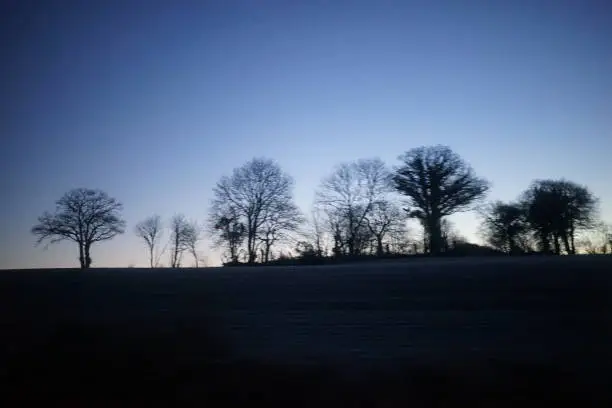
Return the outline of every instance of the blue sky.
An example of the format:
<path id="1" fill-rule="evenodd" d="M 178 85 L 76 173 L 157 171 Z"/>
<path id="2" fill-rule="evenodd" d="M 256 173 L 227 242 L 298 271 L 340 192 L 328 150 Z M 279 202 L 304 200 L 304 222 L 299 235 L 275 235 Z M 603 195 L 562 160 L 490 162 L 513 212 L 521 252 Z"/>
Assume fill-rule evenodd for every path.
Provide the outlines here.
<path id="1" fill-rule="evenodd" d="M 43 2 L 38 7 L 17 2 L 2 12 L 0 159 L 2 199 L 0 203 L 0 268 L 77 266 L 76 247 L 66 244 L 37 248 L 29 231 L 42 211 L 53 209 L 55 200 L 73 187 L 101 188 L 124 203 L 128 233 L 93 249 L 94 266 L 146 265 L 146 250 L 132 232 L 134 223 L 156 212 L 166 218 L 180 212 L 194 219 L 205 220 L 213 186 L 220 177 L 255 156 L 273 157 L 296 181 L 296 201 L 307 212 L 319 182 L 338 162 L 377 156 L 394 166 L 401 152 L 420 145 L 447 144 L 471 163 L 477 173 L 493 181 L 490 199 L 513 200 L 535 178 L 565 178 L 588 185 L 601 200 L 602 217 L 612 222 L 612 8 L 603 1 L 294 1 L 243 1 L 207 2 L 87 2 L 83 1 Z M 452 218 L 465 237 L 478 241 L 476 217 L 470 213 Z M 204 240 L 201 246 L 215 264 L 219 259 Z"/>

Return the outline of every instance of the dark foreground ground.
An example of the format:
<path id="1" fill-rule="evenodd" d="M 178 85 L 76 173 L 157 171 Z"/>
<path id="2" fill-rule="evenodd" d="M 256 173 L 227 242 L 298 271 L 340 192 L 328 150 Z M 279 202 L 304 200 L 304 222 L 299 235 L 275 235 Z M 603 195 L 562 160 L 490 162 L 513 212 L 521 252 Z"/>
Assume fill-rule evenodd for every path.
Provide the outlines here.
<path id="1" fill-rule="evenodd" d="M 609 406 L 612 402 L 612 257 L 521 258 L 421 260 L 354 265 L 184 270 L 96 269 L 85 273 L 74 270 L 0 271 L 0 379 L 5 389 L 0 398 L 25 406 L 43 401 L 71 406 L 143 406 L 158 403 L 186 406 L 266 405 L 271 406 L 454 406 L 465 403 L 475 406 L 542 406 L 547 403 L 575 403 L 584 406 Z"/>

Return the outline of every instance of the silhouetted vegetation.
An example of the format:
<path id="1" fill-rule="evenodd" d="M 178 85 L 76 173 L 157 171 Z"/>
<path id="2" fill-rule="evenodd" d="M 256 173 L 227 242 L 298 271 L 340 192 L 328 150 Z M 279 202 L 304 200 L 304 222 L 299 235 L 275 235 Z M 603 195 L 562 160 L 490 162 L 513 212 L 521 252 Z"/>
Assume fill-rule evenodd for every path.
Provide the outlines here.
<path id="1" fill-rule="evenodd" d="M 156 255 L 156 250 L 163 231 L 161 217 L 158 215 L 154 215 L 138 223 L 135 228 L 135 232 L 137 236 L 144 240 L 145 243 L 149 252 L 149 261 L 151 269 L 158 266 L 159 259 Z"/>
<path id="2" fill-rule="evenodd" d="M 521 196 L 519 201 L 512 203 L 494 202 L 483 213 L 483 227 L 488 243 L 498 249 L 510 254 L 522 254 L 535 251 L 547 254 L 577 254 L 576 235 L 594 228 L 597 224 L 597 200 L 587 188 L 566 180 L 536 180 Z"/>
<path id="3" fill-rule="evenodd" d="M 78 188 L 68 192 L 57 201 L 55 213 L 46 212 L 37 219 L 39 223 L 32 228 L 31 232 L 38 237 L 37 244 L 47 240 L 52 243 L 68 240 L 76 242 L 79 248 L 79 260 L 82 270 L 90 267 L 92 262 L 90 250 L 94 243 L 112 239 L 115 236 L 124 232 L 125 222 L 121 217 L 122 204 L 102 191 L 82 188 Z"/>
<path id="4" fill-rule="evenodd" d="M 238 256 L 237 243 L 246 240 L 246 263 L 255 263 L 258 257 L 264 262 L 270 259 L 271 251 L 274 245 L 287 239 L 288 234 L 295 231 L 303 220 L 298 208 L 294 203 L 292 193 L 293 181 L 273 160 L 257 158 L 234 170 L 231 176 L 224 176 L 216 185 L 209 218 L 210 231 L 217 236 L 217 243 L 225 242 L 229 252 L 229 259 L 236 261 Z"/>
<path id="5" fill-rule="evenodd" d="M 403 163 L 392 172 L 380 159 L 363 159 L 339 165 L 330 176 L 324 179 L 317 193 L 312 218 L 299 232 L 303 238 L 295 241 L 293 248 L 285 248 L 274 260 L 268 255 L 250 259 L 250 263 L 273 265 L 304 264 L 322 264 L 426 256 L 469 256 L 545 254 L 574 254 L 578 252 L 576 237 L 601 225 L 597 213 L 597 198 L 585 187 L 566 180 L 537 180 L 514 202 L 506 203 L 498 201 L 479 208 L 483 219 L 481 227 L 487 246 L 469 243 L 454 228 L 446 216 L 473 209 L 484 198 L 489 188 L 489 182 L 476 176 L 471 167 L 448 147 L 438 145 L 411 149 L 399 158 Z M 226 265 L 243 265 L 239 252 L 242 223 L 234 223 L 230 230 L 230 218 L 226 217 L 217 227 L 228 237 L 232 237 L 231 256 Z M 595 239 L 582 238 L 579 242 L 587 253 L 606 253 L 612 246 L 612 235 L 604 231 Z M 406 221 L 411 218 L 418 220 L 423 228 L 423 237 L 421 241 L 408 232 Z M 401 202 L 408 205 L 401 210 Z"/>
<path id="6" fill-rule="evenodd" d="M 409 199 L 409 206 L 406 210 L 411 218 L 415 218 L 421 222 L 429 242 L 430 252 L 438 255 L 442 250 L 442 241 L 441 220 L 445 217 L 458 212 L 469 210 L 471 205 L 476 201 L 484 197 L 489 188 L 489 184 L 486 180 L 476 177 L 470 166 L 447 146 L 434 146 L 430 147 L 421 147 L 410 150 L 400 157 L 402 164 L 397 170 L 393 180 L 398 191 Z"/>
<path id="7" fill-rule="evenodd" d="M 527 221 L 527 215 L 524 206 L 520 203 L 505 203 L 498 201 L 489 205 L 483 212 L 483 223 L 484 233 L 487 241 L 492 247 L 511 255 L 518 254 L 523 254 L 531 251 L 530 227 Z"/>
<path id="8" fill-rule="evenodd" d="M 181 214 L 177 214 L 172 218 L 170 227 L 171 231 L 170 242 L 170 267 L 175 268 L 181 267 L 182 257 L 185 252 L 191 252 L 194 256 L 197 265 L 196 245 L 199 238 L 199 230 L 197 224 L 194 222 L 190 222 Z"/>
<path id="9" fill-rule="evenodd" d="M 596 219 L 596 208 L 597 200 L 586 187 L 564 180 L 536 180 L 523 195 L 523 201 L 525 208 L 527 220 L 534 233 L 539 251 L 546 253 L 562 254 L 562 248 L 568 254 L 576 254 L 575 237 L 577 231 L 593 227 Z"/>
<path id="10" fill-rule="evenodd" d="M 326 215 L 328 232 L 332 239 L 332 254 L 336 257 L 341 257 L 346 255 L 354 257 L 367 252 L 372 249 L 373 243 L 379 256 L 384 253 L 384 238 L 401 229 L 402 225 L 403 215 L 397 206 L 391 201 L 389 196 L 392 191 L 391 175 L 383 162 L 379 159 L 363 159 L 350 163 L 344 163 L 338 166 L 332 174 L 324 180 L 318 192 L 316 205 Z"/>
<path id="11" fill-rule="evenodd" d="M 400 165 L 392 169 L 378 158 L 366 158 L 340 164 L 320 183 L 309 218 L 304 217 L 293 198 L 293 180 L 275 161 L 265 158 L 254 158 L 219 180 L 213 191 L 213 197 L 205 229 L 212 240 L 212 246 L 221 249 L 224 265 L 319 264 L 421 256 L 461 256 L 547 254 L 612 253 L 612 230 L 598 218 L 598 198 L 585 186 L 566 180 L 536 180 L 512 202 L 495 201 L 482 206 L 478 205 L 488 192 L 490 182 L 477 176 L 465 160 L 446 146 L 434 145 L 411 149 L 399 157 Z M 118 216 L 122 206 L 100 190 L 74 189 L 61 198 L 55 214 L 45 213 L 32 230 L 39 242 L 48 239 L 53 243 L 67 238 L 78 243 L 81 268 L 91 265 L 90 251 L 91 243 L 109 239 L 122 232 L 126 223 Z M 198 245 L 203 238 L 203 228 L 195 221 L 189 221 L 182 215 L 175 215 L 168 224 L 169 242 L 159 249 L 163 228 L 161 217 L 154 215 L 138 223 L 133 231 L 146 244 L 150 268 L 160 266 L 160 257 L 169 249 L 169 267 L 180 268 L 184 253 L 192 254 L 195 268 L 203 265 Z M 477 208 L 482 219 L 481 230 L 486 246 L 471 244 L 454 228 L 448 216 Z M 416 236 L 407 226 L 410 219 L 417 220 L 423 233 Z"/>

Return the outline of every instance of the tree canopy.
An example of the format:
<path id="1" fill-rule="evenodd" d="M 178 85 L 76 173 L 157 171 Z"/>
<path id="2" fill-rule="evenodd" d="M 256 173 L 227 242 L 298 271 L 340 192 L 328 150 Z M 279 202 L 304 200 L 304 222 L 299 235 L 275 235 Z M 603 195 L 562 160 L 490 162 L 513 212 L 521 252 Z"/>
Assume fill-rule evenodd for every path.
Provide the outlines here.
<path id="1" fill-rule="evenodd" d="M 442 218 L 458 212 L 469 210 L 474 203 L 485 196 L 489 189 L 489 183 L 485 179 L 477 177 L 472 169 L 461 157 L 446 146 L 437 145 L 414 148 L 408 151 L 399 158 L 402 163 L 396 170 L 393 179 L 397 191 L 408 198 L 408 206 L 406 210 L 410 217 L 418 219 L 422 224 L 429 239 L 431 253 L 437 254 L 442 250 L 441 222 Z"/>
<path id="2" fill-rule="evenodd" d="M 31 232 L 38 237 L 37 244 L 46 241 L 54 243 L 64 240 L 70 240 L 77 243 L 79 250 L 79 261 L 82 269 L 90 268 L 92 262 L 90 251 L 92 244 L 111 239 L 125 231 L 125 221 L 121 218 L 122 204 L 103 191 L 94 189 L 78 188 L 65 193 L 56 203 L 55 213 L 46 212 L 38 218 L 38 224 L 33 227 Z"/>

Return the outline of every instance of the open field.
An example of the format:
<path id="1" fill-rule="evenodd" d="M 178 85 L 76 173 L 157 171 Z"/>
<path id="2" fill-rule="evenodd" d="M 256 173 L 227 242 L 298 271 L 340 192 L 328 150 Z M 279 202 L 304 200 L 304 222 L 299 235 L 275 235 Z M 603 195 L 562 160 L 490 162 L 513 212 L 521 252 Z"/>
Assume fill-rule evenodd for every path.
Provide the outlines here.
<path id="1" fill-rule="evenodd" d="M 341 406 L 396 406 L 397 402 L 412 402 L 415 406 L 466 402 L 509 406 L 560 401 L 605 406 L 612 401 L 612 257 L 560 257 L 425 259 L 351 265 L 170 270 L 125 269 L 1 271 L 0 276 L 2 380 L 11 390 L 1 398 L 44 398 L 78 406 L 174 402 L 189 406 L 253 402 L 310 406 L 332 401 Z"/>

